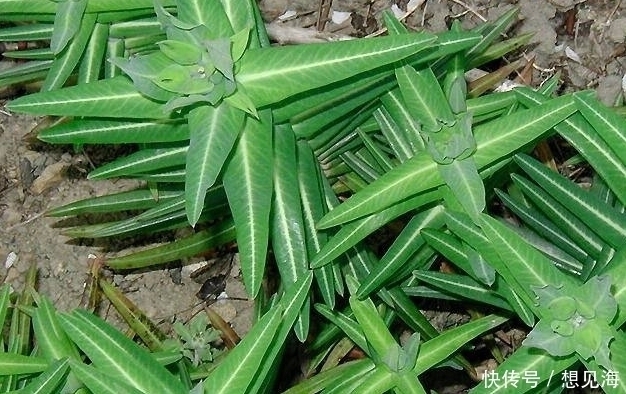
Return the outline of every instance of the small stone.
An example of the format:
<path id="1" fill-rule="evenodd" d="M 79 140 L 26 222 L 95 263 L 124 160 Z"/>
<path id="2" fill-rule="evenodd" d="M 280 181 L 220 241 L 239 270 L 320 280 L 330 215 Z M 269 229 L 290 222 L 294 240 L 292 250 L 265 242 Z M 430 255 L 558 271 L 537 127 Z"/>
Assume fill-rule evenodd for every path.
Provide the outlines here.
<path id="1" fill-rule="evenodd" d="M 11 208 L 6 208 L 0 217 L 0 221 L 6 229 L 6 228 L 21 222 L 22 218 L 22 214 L 18 211 Z"/>
<path id="2" fill-rule="evenodd" d="M 30 190 L 33 194 L 38 195 L 49 189 L 53 188 L 57 185 L 63 180 L 64 176 L 63 176 L 69 165 L 68 163 L 58 162 L 46 167 L 40 176 L 34 180 Z"/>
<path id="3" fill-rule="evenodd" d="M 616 43 L 623 43 L 626 38 L 626 18 L 619 18 L 612 20 L 609 28 L 607 32 L 607 37 Z"/>
<path id="4" fill-rule="evenodd" d="M 622 78 L 617 75 L 609 75 L 605 77 L 600 79 L 598 86 L 596 90 L 599 100 L 607 106 L 614 106 L 618 96 L 621 92 L 622 88 Z"/>

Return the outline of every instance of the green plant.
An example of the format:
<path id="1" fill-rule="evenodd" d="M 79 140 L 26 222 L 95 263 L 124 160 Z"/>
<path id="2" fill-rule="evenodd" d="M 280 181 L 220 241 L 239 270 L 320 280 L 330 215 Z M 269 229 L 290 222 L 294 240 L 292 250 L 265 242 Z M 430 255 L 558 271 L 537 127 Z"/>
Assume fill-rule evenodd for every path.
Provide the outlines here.
<path id="1" fill-rule="evenodd" d="M 283 297 L 258 308 L 268 311 L 241 343 L 227 354 L 196 389 L 211 392 L 270 392 L 290 330 L 303 342 L 309 334 L 310 304 L 333 323 L 317 334 L 310 346 L 317 368 L 325 359 L 328 370 L 291 389 L 296 392 L 331 390 L 348 393 L 365 381 L 364 392 L 424 392 L 416 376 L 444 361 L 473 372 L 471 364 L 455 351 L 479 334 L 504 321 L 498 317 L 483 318 L 441 334 L 433 328 L 407 294 L 480 300 L 532 326 L 540 320 L 529 340 L 499 368 L 515 370 L 562 371 L 580 360 L 591 370 L 600 372 L 600 365 L 623 368 L 612 347 L 623 344 L 619 328 L 621 293 L 608 294 L 606 274 L 617 284 L 620 253 L 610 254 L 624 237 L 619 223 L 592 204 L 591 223 L 608 246 L 582 235 L 564 250 L 544 244 L 543 250 L 571 271 L 583 271 L 584 263 L 568 255 L 592 247 L 596 279 L 573 279 L 483 211 L 495 187 L 506 186 L 513 153 L 526 151 L 555 130 L 568 138 L 597 169 L 624 203 L 612 149 L 589 150 L 603 139 L 610 144 L 621 144 L 620 120 L 610 116 L 586 92 L 550 99 L 556 78 L 536 93 L 527 88 L 468 99 L 463 72 L 519 45 L 527 36 L 492 44 L 517 15 L 514 8 L 497 21 L 467 32 L 454 25 L 450 32 L 409 34 L 397 20 L 387 15 L 388 38 L 284 48 L 270 47 L 254 2 L 214 1 L 159 3 L 147 21 L 111 22 L 108 31 L 130 31 L 142 41 L 141 51 L 111 53 L 111 66 L 102 80 L 51 90 L 16 99 L 7 106 L 14 111 L 68 117 L 39 135 L 39 139 L 56 143 L 136 143 L 137 152 L 94 170 L 90 178 L 126 177 L 146 180 L 147 188 L 82 201 L 52 210 L 51 215 L 66 216 L 98 212 L 143 211 L 125 220 L 70 228 L 64 233 L 77 237 L 101 237 L 160 231 L 194 225 L 198 230 L 190 237 L 154 249 L 106 260 L 113 269 L 134 269 L 176 260 L 236 239 L 246 288 L 251 296 L 258 296 L 270 244 L 281 278 Z M 53 49 L 78 42 L 76 25 L 108 13 L 90 2 L 56 7 L 30 2 L 23 5 L 49 16 L 58 12 L 47 32 L 54 36 Z M 407 220 L 404 227 L 380 259 L 361 241 L 399 216 Z M 440 251 L 468 275 L 448 277 L 429 270 Z M 387 327 L 397 318 L 417 334 L 401 348 Z M 336 366 L 354 342 L 368 354 L 365 360 Z M 592 316 L 595 305 L 579 296 L 586 292 L 608 302 L 606 310 Z M 343 295 L 345 284 L 350 292 L 348 310 L 335 310 L 337 295 Z M 61 17 L 70 9 L 85 5 L 82 20 Z M 9 1 L 21 18 L 26 18 L 25 8 Z M 415 284 L 417 279 L 438 288 L 439 293 Z M 145 15 L 147 5 L 138 1 L 137 15 Z M 568 336 L 574 322 L 585 328 Z M 337 357 L 336 362 L 325 358 L 329 351 Z M 518 273 L 503 263 L 513 261 Z M 351 196 L 339 204 L 341 192 Z M 375 305 L 389 310 L 378 315 Z M 65 56 L 61 49 L 52 64 Z M 530 345 L 553 353 L 529 350 Z"/>

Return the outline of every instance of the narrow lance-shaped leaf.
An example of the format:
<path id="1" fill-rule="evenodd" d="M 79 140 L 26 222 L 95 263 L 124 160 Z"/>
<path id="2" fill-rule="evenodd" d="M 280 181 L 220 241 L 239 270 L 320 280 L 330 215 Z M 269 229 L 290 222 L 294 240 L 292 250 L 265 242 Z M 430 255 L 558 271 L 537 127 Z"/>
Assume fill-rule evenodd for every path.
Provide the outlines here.
<path id="1" fill-rule="evenodd" d="M 543 135 L 555 125 L 577 110 L 570 96 L 563 96 L 536 108 L 520 111 L 473 128 L 478 150 L 473 155 L 479 170 L 522 148 Z M 326 228 L 355 219 L 388 207 L 406 198 L 426 191 L 442 184 L 442 180 L 436 170 L 436 163 L 426 154 L 418 154 L 411 159 L 390 171 L 342 204 L 328 213 L 318 224 L 318 228 Z M 499 130 L 498 134 L 494 135 L 493 130 Z"/>
<path id="2" fill-rule="evenodd" d="M 42 92 L 24 96 L 10 102 L 6 107 L 11 111 L 42 115 L 71 116 L 88 116 L 143 119 L 150 118 L 161 119 L 169 117 L 162 111 L 162 104 L 147 98 L 137 91 L 131 81 L 125 77 L 117 77 L 47 92 Z"/>
<path id="3" fill-rule="evenodd" d="M 216 107 L 206 105 L 195 108 L 189 114 L 190 139 L 186 162 L 185 192 L 186 200 L 185 210 L 190 224 L 194 227 L 203 209 L 206 190 L 214 184 L 236 140 L 245 119 L 245 114 L 241 111 L 222 103 Z"/>
<path id="4" fill-rule="evenodd" d="M 435 36 L 423 33 L 328 43 L 275 47 L 248 51 L 241 57 L 240 70 L 236 78 L 245 88 L 248 95 L 258 107 L 277 102 L 292 95 L 341 80 L 346 78 L 402 59 L 425 49 L 436 40 Z"/>
<path id="5" fill-rule="evenodd" d="M 80 28 L 82 18 L 87 5 L 87 0 L 65 0 L 57 2 L 57 9 L 55 14 L 54 27 L 53 33 L 50 42 L 50 48 L 56 56 L 65 48 L 69 41 L 73 38 Z"/>
<path id="6" fill-rule="evenodd" d="M 485 208 L 486 201 L 485 198 L 485 190 L 483 182 L 477 170 L 475 162 L 471 156 L 463 159 L 454 159 L 450 164 L 439 164 L 438 169 L 440 174 L 460 204 L 467 213 L 475 219 Z"/>
<path id="7" fill-rule="evenodd" d="M 414 370 L 418 375 L 438 364 L 474 338 L 488 330 L 498 326 L 509 319 L 494 315 L 489 315 L 465 324 L 447 331 L 421 345 L 420 352 Z"/>
<path id="8" fill-rule="evenodd" d="M 203 383 L 205 394 L 223 394 L 230 393 L 237 394 L 251 392 L 250 388 L 260 376 L 262 382 L 265 376 L 256 375 L 267 366 L 271 366 L 295 320 L 298 312 L 307 296 L 313 276 L 309 273 L 289 291 L 285 292 L 280 301 L 269 310 L 253 327 L 243 339 L 226 357 L 216 368 Z"/>
<path id="9" fill-rule="evenodd" d="M 235 224 L 243 278 L 245 286 L 249 295 L 255 298 L 260 288 L 266 261 L 269 236 L 270 219 L 270 213 L 273 189 L 273 169 L 272 157 L 269 153 L 272 149 L 272 122 L 271 111 L 259 111 L 260 120 L 247 117 L 245 125 L 232 157 L 226 165 L 223 177 L 223 182 Z"/>
<path id="10" fill-rule="evenodd" d="M 54 61 L 42 85 L 42 91 L 54 90 L 62 87 L 77 66 L 84 52 L 96 22 L 97 15 L 93 14 L 85 14 L 82 18 L 79 30 L 76 35 L 61 53 Z"/>
<path id="11" fill-rule="evenodd" d="M 302 277 L 308 271 L 307 256 L 305 244 L 305 229 L 303 220 L 301 202 L 297 176 L 296 149 L 295 137 L 291 128 L 287 125 L 279 125 L 274 128 L 274 198 L 272 208 L 271 238 L 276 261 L 284 286 L 288 289 Z M 295 329 L 300 340 L 304 341 L 308 332 L 309 303 L 306 303 Z"/>
<path id="12" fill-rule="evenodd" d="M 105 59 L 104 56 L 106 49 L 106 45 L 109 34 L 109 25 L 102 23 L 96 23 L 93 28 L 89 41 L 84 51 L 79 68 L 79 72 L 78 79 L 79 83 L 87 83 L 95 81 L 99 79 L 101 71 Z"/>
<path id="13" fill-rule="evenodd" d="M 430 133 L 440 131 L 442 124 L 452 125 L 456 120 L 433 72 L 430 68 L 427 68 L 417 71 L 411 66 L 406 66 L 396 69 L 396 76 L 401 93 L 407 108 L 411 113 L 421 124 L 422 130 Z"/>
<path id="14" fill-rule="evenodd" d="M 309 262 L 327 241 L 327 234 L 319 231 L 315 228 L 315 223 L 326 213 L 326 204 L 324 198 L 324 192 L 320 177 L 322 176 L 319 165 L 313 153 L 308 145 L 304 140 L 297 143 L 298 179 L 302 204 L 303 217 L 306 233 L 306 243 Z M 333 308 L 335 301 L 335 294 L 333 274 L 331 266 L 325 266 L 314 271 L 315 278 L 323 298 L 327 305 Z"/>
<path id="15" fill-rule="evenodd" d="M 557 287 L 567 284 L 572 284 L 576 283 L 571 277 L 561 274 L 551 261 L 527 243 L 520 237 L 495 219 L 483 214 L 481 218 L 481 227 L 491 242 L 493 248 L 514 274 L 512 278 L 505 272 L 500 272 L 508 283 L 517 282 L 531 299 L 535 299 L 534 288 L 543 287 L 550 285 Z"/>
<path id="16" fill-rule="evenodd" d="M 603 229 L 596 231 L 597 235 L 612 246 L 617 248 L 622 247 L 626 236 L 626 215 L 611 206 L 606 204 L 596 196 L 578 187 L 567 179 L 549 170 L 528 155 L 518 154 L 515 158 L 517 164 L 539 184 L 558 201 L 569 201 L 567 208 L 576 216 L 593 229 Z M 572 209 L 573 205 L 577 209 Z"/>
<path id="17" fill-rule="evenodd" d="M 397 275 L 400 270 L 425 242 L 420 235 L 422 229 L 429 227 L 437 228 L 443 225 L 443 208 L 440 204 L 431 209 L 423 211 L 413 217 L 394 241 L 371 274 L 361 280 L 361 284 L 356 294 L 359 299 L 363 299 L 387 283 L 395 281 L 399 279 Z"/>
<path id="18" fill-rule="evenodd" d="M 145 350 L 104 321 L 85 311 L 77 310 L 70 314 L 60 315 L 61 324 L 70 337 L 88 356 L 94 366 L 104 373 L 115 377 L 143 392 L 157 392 L 165 394 L 179 394 L 186 393 L 183 385 L 168 371 L 162 366 Z"/>

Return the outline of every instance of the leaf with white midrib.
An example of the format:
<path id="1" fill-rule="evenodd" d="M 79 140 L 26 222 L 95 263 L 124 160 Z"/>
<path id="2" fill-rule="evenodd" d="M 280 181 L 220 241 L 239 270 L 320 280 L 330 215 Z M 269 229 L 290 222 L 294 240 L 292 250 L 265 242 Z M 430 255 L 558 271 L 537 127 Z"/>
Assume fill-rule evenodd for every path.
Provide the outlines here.
<path id="1" fill-rule="evenodd" d="M 259 111 L 260 121 L 248 117 L 232 157 L 227 163 L 224 171 L 223 182 L 237 231 L 237 238 L 243 279 L 247 292 L 251 297 L 255 297 L 260 288 L 266 262 L 266 257 L 269 237 L 270 213 L 273 189 L 273 169 L 272 156 L 267 153 L 272 151 L 272 122 L 271 113 L 266 110 Z"/>
<path id="2" fill-rule="evenodd" d="M 151 100 L 140 94 L 135 88 L 131 81 L 124 76 L 117 77 L 46 92 L 40 92 L 17 98 L 6 105 L 10 111 L 41 115 L 72 116 L 93 116 L 119 118 L 160 119 L 167 118 L 168 114 L 164 113 L 162 103 Z"/>
<path id="3" fill-rule="evenodd" d="M 236 77 L 245 88 L 248 95 L 258 107 L 277 102 L 292 95 L 335 82 L 402 59 L 425 49 L 437 39 L 433 35 L 422 33 L 388 37 L 378 37 L 365 40 L 337 41 L 330 44 L 314 44 L 274 47 L 247 51 L 240 60 L 240 70 Z"/>
<path id="4" fill-rule="evenodd" d="M 191 225 L 195 226 L 204 207 L 204 199 L 208 189 L 214 184 L 239 134 L 245 118 L 244 112 L 222 103 L 216 107 L 206 105 L 193 109 L 189 114 L 189 120 L 190 138 L 186 161 L 185 186 L 185 208 L 188 220 Z"/>
<path id="5" fill-rule="evenodd" d="M 318 224 L 318 228 L 328 228 L 381 210 L 409 197 L 437 187 L 444 183 L 436 170 L 436 164 L 426 152 L 416 154 L 413 158 L 393 169 L 337 207 L 329 212 Z M 477 149 L 473 156 L 479 170 L 520 149 L 538 138 L 575 111 L 575 106 L 570 96 L 563 96 L 547 103 L 540 107 L 520 111 L 474 127 L 474 133 L 477 145 Z M 494 135 L 494 129 L 500 132 Z"/>
<path id="6" fill-rule="evenodd" d="M 597 235 L 612 246 L 617 248 L 622 247 L 626 238 L 626 215 L 613 207 L 604 203 L 596 196 L 576 186 L 571 182 L 559 175 L 548 170 L 527 155 L 519 154 L 514 158 L 520 167 L 558 201 L 568 201 L 566 208 L 595 231 Z"/>

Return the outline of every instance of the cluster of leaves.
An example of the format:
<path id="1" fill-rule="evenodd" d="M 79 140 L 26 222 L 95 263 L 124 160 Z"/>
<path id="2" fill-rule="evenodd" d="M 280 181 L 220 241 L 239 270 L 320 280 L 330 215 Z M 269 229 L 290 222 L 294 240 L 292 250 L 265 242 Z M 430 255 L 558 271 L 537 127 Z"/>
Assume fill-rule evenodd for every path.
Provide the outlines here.
<path id="1" fill-rule="evenodd" d="M 268 310 L 239 345 L 227 353 L 196 389 L 208 392 L 269 392 L 280 364 L 280 357 L 291 330 L 303 342 L 310 334 L 310 313 L 319 313 L 331 322 L 309 345 L 318 374 L 288 390 L 292 393 L 332 392 L 426 392 L 416 377 L 446 361 L 473 373 L 473 367 L 455 351 L 506 319 L 491 315 L 439 334 L 418 310 L 410 295 L 488 304 L 484 310 L 517 317 L 533 328 L 523 346 L 505 360 L 496 371 L 533 372 L 554 391 L 550 376 L 581 363 L 599 376 L 609 370 L 625 373 L 623 319 L 623 287 L 625 219 L 624 121 L 602 106 L 586 92 L 551 99 L 557 80 L 551 80 L 536 92 L 527 88 L 475 97 L 480 89 L 468 89 L 463 76 L 466 70 L 496 58 L 524 42 L 525 36 L 493 43 L 517 16 L 514 8 L 496 21 L 464 32 L 455 24 L 448 33 L 411 33 L 390 15 L 384 16 L 390 35 L 382 38 L 290 47 L 271 47 L 253 1 L 180 1 L 164 4 L 134 1 L 131 14 L 117 1 L 102 3 L 69 0 L 56 3 L 32 0 L 5 3 L 12 20 L 31 20 L 36 9 L 42 23 L 9 28 L 3 39 L 19 30 L 25 39 L 50 39 L 51 59 L 37 68 L 37 59 L 0 80 L 8 83 L 45 77 L 41 92 L 17 99 L 7 106 L 13 111 L 59 116 L 64 120 L 38 135 L 44 142 L 77 144 L 137 143 L 138 151 L 92 171 L 91 179 L 125 177 L 146 180 L 147 188 L 81 201 L 50 211 L 57 216 L 124 211 L 143 211 L 122 221 L 69 228 L 65 234 L 77 237 L 102 237 L 169 230 L 192 225 L 198 230 L 190 237 L 150 250 L 107 260 L 113 269 L 133 269 L 164 263 L 237 240 L 245 286 L 251 298 L 259 295 L 270 246 L 280 274 L 283 296 L 265 303 L 259 298 L 260 310 Z M 594 191 L 585 191 L 522 153 L 555 131 L 570 142 L 599 174 Z M 362 240 L 398 217 L 406 218 L 406 225 L 379 259 Z M 483 212 L 493 191 L 526 225 L 513 228 Z M 416 333 L 400 347 L 388 327 L 398 318 Z M 430 269 L 443 256 L 463 274 L 444 274 Z M 356 344 L 368 357 L 340 365 L 340 359 Z M 214 354 L 199 354 L 192 331 L 184 333 L 195 361 Z M 349 305 L 341 311 L 335 305 L 347 286 Z M 532 392 L 533 387 L 500 387 L 498 391 Z M 143 392 L 152 392 L 131 379 L 121 383 Z M 77 85 L 58 89 L 77 71 Z M 182 374 L 180 390 L 192 389 L 191 381 Z M 512 184 L 506 175 L 519 169 L 530 179 L 514 174 Z M 492 387 L 478 386 L 473 393 L 494 392 Z M 622 384 L 604 390 L 626 391 Z M 140 41 L 140 49 L 123 51 Z M 339 193 L 351 195 L 340 204 Z M 101 367 L 112 380 L 110 367 Z M 111 63 L 102 62 L 105 51 Z M 94 364 L 91 354 L 79 345 Z"/>

